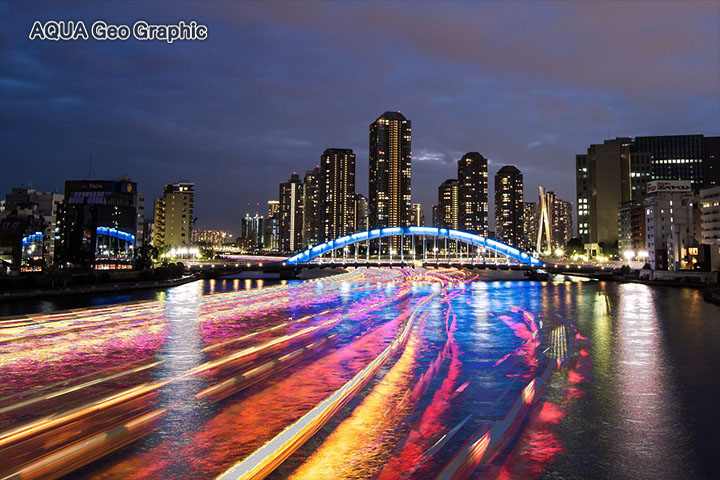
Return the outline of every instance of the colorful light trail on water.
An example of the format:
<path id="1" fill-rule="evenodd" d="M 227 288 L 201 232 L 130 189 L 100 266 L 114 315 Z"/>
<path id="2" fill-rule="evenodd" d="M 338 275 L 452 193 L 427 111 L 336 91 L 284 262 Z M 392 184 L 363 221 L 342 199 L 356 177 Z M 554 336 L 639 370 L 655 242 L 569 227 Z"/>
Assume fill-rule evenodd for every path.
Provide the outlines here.
<path id="1" fill-rule="evenodd" d="M 53 478 L 53 471 L 66 473 L 119 449 L 110 459 L 75 471 L 77 478 L 157 478 L 161 477 L 224 478 L 430 478 L 440 474 L 476 434 L 503 419 L 519 395 L 529 405 L 539 394 L 532 383 L 548 363 L 557 366 L 556 356 L 569 356 L 568 345 L 558 343 L 568 327 L 544 317 L 544 328 L 537 326 L 540 313 L 497 297 L 495 287 L 477 282 L 477 275 L 454 269 L 390 269 L 368 268 L 310 281 L 285 283 L 260 289 L 200 295 L 198 283 L 179 287 L 162 300 L 0 320 L 0 373 L 7 381 L 0 385 L 0 455 L 13 455 L 14 461 L 2 466 L 0 478 L 22 472 L 22 478 Z M 469 450 L 476 461 L 494 444 L 489 434 L 473 440 Z M 545 331 L 552 333 L 554 349 L 546 350 Z M 194 422 L 182 426 L 190 411 Z"/>

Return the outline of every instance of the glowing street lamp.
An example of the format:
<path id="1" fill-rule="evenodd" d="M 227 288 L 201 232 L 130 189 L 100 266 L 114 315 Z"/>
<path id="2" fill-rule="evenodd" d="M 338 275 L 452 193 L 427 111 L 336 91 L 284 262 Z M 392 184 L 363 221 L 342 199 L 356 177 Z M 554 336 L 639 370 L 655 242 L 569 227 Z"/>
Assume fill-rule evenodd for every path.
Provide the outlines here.
<path id="1" fill-rule="evenodd" d="M 557 248 L 555 251 L 556 258 L 557 257 L 563 257 L 564 253 L 564 250 L 561 248 Z"/>
<path id="2" fill-rule="evenodd" d="M 635 252 L 631 250 L 627 250 L 623 252 L 623 254 L 626 260 L 630 261 L 634 256 L 635 258 Z"/>

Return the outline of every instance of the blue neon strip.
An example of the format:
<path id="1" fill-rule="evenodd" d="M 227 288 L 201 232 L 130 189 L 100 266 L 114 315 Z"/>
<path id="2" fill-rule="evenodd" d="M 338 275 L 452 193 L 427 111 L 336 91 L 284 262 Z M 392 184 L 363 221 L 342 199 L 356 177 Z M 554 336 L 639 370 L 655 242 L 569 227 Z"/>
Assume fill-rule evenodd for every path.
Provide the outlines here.
<path id="1" fill-rule="evenodd" d="M 42 240 L 43 236 L 44 235 L 40 232 L 35 232 L 37 233 L 26 236 L 22 238 L 22 245 L 23 247 L 40 240 Z"/>
<path id="2" fill-rule="evenodd" d="M 542 261 L 512 246 L 468 232 L 444 228 L 411 226 L 412 227 L 390 227 L 359 232 L 317 245 L 290 257 L 286 260 L 285 264 L 295 264 L 309 261 L 333 250 L 372 239 L 402 235 L 427 235 L 459 240 L 478 246 L 485 247 L 508 256 L 520 264 L 528 264 L 532 266 L 542 266 Z"/>
<path id="3" fill-rule="evenodd" d="M 113 228 L 107 227 L 97 227 L 96 230 L 97 235 L 104 235 L 120 239 L 126 241 L 130 242 L 131 244 L 135 244 L 135 236 L 131 234 L 124 232 L 118 230 Z"/>

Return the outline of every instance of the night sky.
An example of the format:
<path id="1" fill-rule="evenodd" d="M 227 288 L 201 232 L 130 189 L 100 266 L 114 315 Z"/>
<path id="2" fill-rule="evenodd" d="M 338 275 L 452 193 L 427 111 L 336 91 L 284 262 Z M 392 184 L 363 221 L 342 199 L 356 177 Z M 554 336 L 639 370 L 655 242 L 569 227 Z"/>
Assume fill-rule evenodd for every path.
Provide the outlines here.
<path id="1" fill-rule="evenodd" d="M 56 1 L 0 2 L 0 195 L 21 184 L 62 192 L 64 180 L 87 178 L 92 158 L 92 178 L 110 179 L 129 175 L 145 193 L 148 204 L 161 194 L 162 184 L 183 180 L 195 182 L 198 228 L 224 228 L 237 235 L 245 212 L 266 214 L 266 201 L 278 197 L 278 183 L 314 167 L 326 147 L 352 148 L 357 156 L 357 192 L 368 195 L 368 125 L 386 110 L 399 110 L 413 122 L 413 201 L 422 203 L 428 220 L 442 180 L 456 177 L 456 162 L 466 151 L 478 151 L 490 160 L 490 178 L 505 164 L 516 164 L 525 176 L 525 200 L 536 200 L 538 184 L 555 191 L 565 200 L 575 200 L 574 158 L 591 144 L 619 136 L 682 134 L 720 135 L 720 2 L 574 2 L 547 4 L 512 2 L 469 3 L 267 2 L 88 2 L 61 8 Z M 53 42 L 27 39 L 34 20 L 84 20 L 88 27 L 96 20 L 130 25 L 139 19 L 158 24 L 194 20 L 208 26 L 209 39 L 195 42 L 85 41 Z"/>

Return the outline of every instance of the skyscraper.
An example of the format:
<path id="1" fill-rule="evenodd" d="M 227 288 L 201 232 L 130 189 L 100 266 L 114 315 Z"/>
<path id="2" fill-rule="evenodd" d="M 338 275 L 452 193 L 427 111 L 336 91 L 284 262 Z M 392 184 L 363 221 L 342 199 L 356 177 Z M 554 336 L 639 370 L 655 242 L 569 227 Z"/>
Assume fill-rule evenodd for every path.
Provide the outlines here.
<path id="1" fill-rule="evenodd" d="M 303 246 L 302 238 L 303 234 L 303 186 L 298 175 L 294 172 L 288 181 L 281 183 L 279 187 L 280 225 L 280 250 L 283 252 L 291 253 L 301 249 Z"/>
<path id="2" fill-rule="evenodd" d="M 523 221 L 524 239 L 523 248 L 529 251 L 535 251 L 538 233 L 538 228 L 540 224 L 540 205 L 536 202 L 523 202 Z"/>
<path id="3" fill-rule="evenodd" d="M 320 221 L 321 225 L 321 240 L 325 241 L 334 239 L 353 232 L 355 228 L 355 155 L 351 149 L 345 149 L 331 148 L 324 151 L 321 157 L 320 201 L 321 209 Z"/>
<path id="4" fill-rule="evenodd" d="M 523 216 L 524 212 L 523 195 L 523 175 L 515 166 L 504 166 L 495 174 L 495 217 L 496 239 L 502 242 L 519 247 L 523 238 Z"/>
<path id="5" fill-rule="evenodd" d="M 251 216 L 248 212 L 242 220 L 241 227 L 241 237 L 243 246 L 249 251 L 255 251 L 261 249 L 265 242 L 264 236 L 265 234 L 265 219 L 256 212 L 254 216 Z"/>
<path id="6" fill-rule="evenodd" d="M 265 233 L 264 238 L 265 242 L 264 246 L 266 250 L 273 252 L 279 251 L 280 247 L 280 204 L 278 200 L 268 200 L 268 215 L 265 224 Z"/>
<path id="7" fill-rule="evenodd" d="M 488 162 L 479 152 L 468 152 L 458 162 L 459 219 L 458 228 L 484 236 L 488 236 Z"/>
<path id="8" fill-rule="evenodd" d="M 363 195 L 359 193 L 355 195 L 355 223 L 356 221 L 355 230 L 358 231 L 364 231 L 369 229 L 369 214 L 368 199 Z"/>
<path id="9" fill-rule="evenodd" d="M 191 244 L 191 234 L 194 211 L 194 183 L 175 183 L 165 185 L 162 197 L 155 201 L 155 227 L 154 246 L 159 249 L 188 248 Z"/>
<path id="10" fill-rule="evenodd" d="M 441 184 L 438 189 L 438 222 L 436 226 L 441 228 L 458 229 L 460 217 L 459 200 L 459 182 L 455 179 L 448 179 Z"/>
<path id="11" fill-rule="evenodd" d="M 421 204 L 415 203 L 412 206 L 411 224 L 414 226 L 425 226 L 425 218 L 423 210 Z"/>
<path id="12" fill-rule="evenodd" d="M 304 189 L 303 200 L 303 246 L 313 246 L 319 243 L 321 240 L 322 221 L 321 216 L 321 171 L 319 165 L 312 170 L 308 170 L 305 175 L 303 185 Z"/>
<path id="13" fill-rule="evenodd" d="M 386 112 L 369 126 L 369 204 L 371 228 L 379 228 L 391 226 L 409 226 L 411 218 L 411 122 L 398 112 Z"/>

